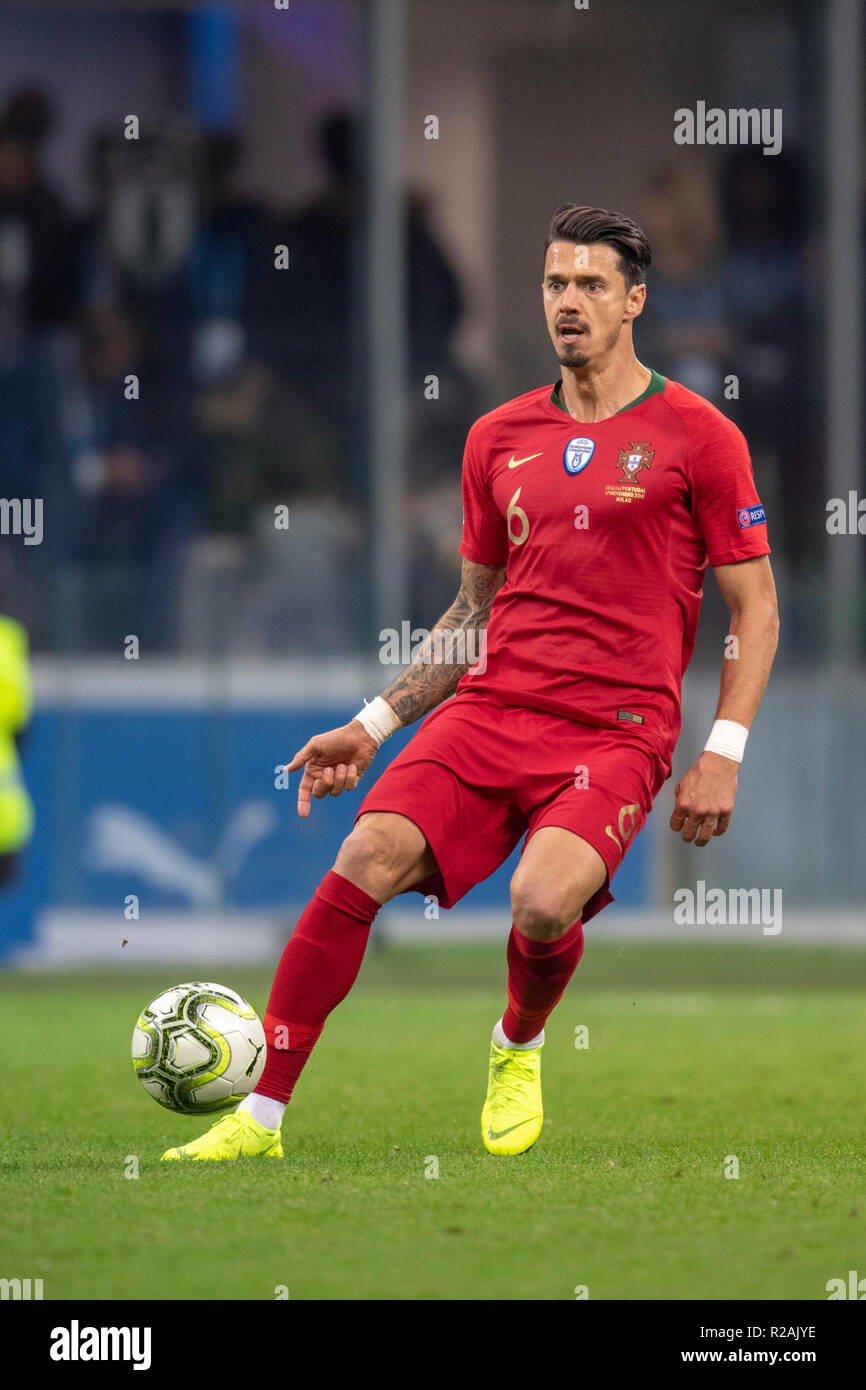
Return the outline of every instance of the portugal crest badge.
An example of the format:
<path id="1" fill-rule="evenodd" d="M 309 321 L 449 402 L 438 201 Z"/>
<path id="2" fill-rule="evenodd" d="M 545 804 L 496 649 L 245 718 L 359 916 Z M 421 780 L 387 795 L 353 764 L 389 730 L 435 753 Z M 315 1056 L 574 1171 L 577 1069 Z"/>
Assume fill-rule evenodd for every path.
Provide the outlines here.
<path id="1" fill-rule="evenodd" d="M 655 450 L 647 443 L 633 442 L 621 450 L 616 467 L 621 469 L 625 480 L 630 481 L 636 478 L 642 468 L 649 470 L 653 461 Z"/>

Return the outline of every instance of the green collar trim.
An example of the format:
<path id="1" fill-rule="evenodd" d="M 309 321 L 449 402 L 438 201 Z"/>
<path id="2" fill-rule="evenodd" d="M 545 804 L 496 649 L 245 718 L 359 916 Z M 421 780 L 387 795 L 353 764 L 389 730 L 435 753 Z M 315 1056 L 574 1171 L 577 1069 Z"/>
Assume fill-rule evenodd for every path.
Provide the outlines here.
<path id="1" fill-rule="evenodd" d="M 643 403 L 649 396 L 664 391 L 667 379 L 652 369 L 650 380 L 645 390 L 634 400 L 615 413 L 621 414 Z M 551 402 L 561 410 L 570 416 L 569 412 L 558 395 L 562 385 L 561 377 L 553 386 L 550 398 Z"/>

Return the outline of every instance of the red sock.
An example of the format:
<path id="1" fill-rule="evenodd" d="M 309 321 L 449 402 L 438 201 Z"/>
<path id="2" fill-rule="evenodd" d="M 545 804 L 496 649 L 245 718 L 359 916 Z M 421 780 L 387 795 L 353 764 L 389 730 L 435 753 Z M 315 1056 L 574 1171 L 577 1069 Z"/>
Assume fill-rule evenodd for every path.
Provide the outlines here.
<path id="1" fill-rule="evenodd" d="M 502 1019 L 502 1028 L 507 1038 L 516 1044 L 529 1042 L 542 1031 L 549 1015 L 561 997 L 582 955 L 584 943 L 582 923 L 579 919 L 563 936 L 556 940 L 542 941 L 533 940 L 523 935 L 512 925 L 507 948 L 508 975 L 507 986 L 508 1006 Z"/>
<path id="2" fill-rule="evenodd" d="M 286 1103 L 331 1011 L 346 997 L 359 973 L 371 926 L 381 905 L 363 890 L 332 870 L 325 877 L 299 920 L 279 962 L 263 1022 L 267 1041 L 267 1062 L 255 1092 Z"/>

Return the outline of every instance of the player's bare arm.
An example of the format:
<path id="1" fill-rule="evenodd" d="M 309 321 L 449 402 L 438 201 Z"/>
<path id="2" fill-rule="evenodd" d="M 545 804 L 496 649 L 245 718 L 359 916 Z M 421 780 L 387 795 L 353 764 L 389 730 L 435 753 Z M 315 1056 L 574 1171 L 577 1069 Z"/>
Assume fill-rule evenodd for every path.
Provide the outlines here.
<path id="1" fill-rule="evenodd" d="M 465 640 L 469 634 L 486 630 L 493 599 L 505 580 L 506 567 L 478 564 L 463 558 L 460 590 L 450 608 L 442 615 L 409 664 L 381 694 L 404 726 L 413 723 L 455 692 L 458 682 L 477 657 L 478 643 Z M 344 726 L 310 739 L 287 766 L 289 772 L 304 766 L 298 797 L 298 812 L 301 817 L 309 816 L 311 797 L 339 796 L 344 790 L 354 790 L 371 762 L 379 746 L 357 718 Z"/>
<path id="2" fill-rule="evenodd" d="M 767 555 L 715 568 L 714 573 L 731 615 L 729 634 L 736 642 L 729 643 L 723 664 L 716 718 L 732 721 L 749 729 L 764 694 L 778 643 L 779 622 L 775 586 Z M 729 825 L 735 801 L 739 763 L 717 752 L 704 751 L 675 787 L 676 805 L 669 824 L 685 841 L 704 847 L 713 836 L 723 835 Z"/>
<path id="3" fill-rule="evenodd" d="M 454 693 L 459 681 L 477 658 L 478 644 L 466 641 L 466 636 L 472 632 L 481 633 L 486 629 L 493 599 L 505 580 L 506 568 L 475 563 L 463 558 L 461 586 L 455 601 L 440 619 L 411 662 L 382 693 L 404 726 L 412 723 Z"/>

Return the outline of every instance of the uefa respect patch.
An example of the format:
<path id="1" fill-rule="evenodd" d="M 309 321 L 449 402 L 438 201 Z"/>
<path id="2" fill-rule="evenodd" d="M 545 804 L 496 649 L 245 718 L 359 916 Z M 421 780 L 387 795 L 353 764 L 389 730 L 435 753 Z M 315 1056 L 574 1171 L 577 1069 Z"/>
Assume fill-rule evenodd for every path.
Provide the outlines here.
<path id="1" fill-rule="evenodd" d="M 766 524 L 766 517 L 763 505 L 759 504 L 754 506 L 738 509 L 737 516 L 739 525 L 741 529 L 747 529 L 757 525 Z"/>

